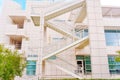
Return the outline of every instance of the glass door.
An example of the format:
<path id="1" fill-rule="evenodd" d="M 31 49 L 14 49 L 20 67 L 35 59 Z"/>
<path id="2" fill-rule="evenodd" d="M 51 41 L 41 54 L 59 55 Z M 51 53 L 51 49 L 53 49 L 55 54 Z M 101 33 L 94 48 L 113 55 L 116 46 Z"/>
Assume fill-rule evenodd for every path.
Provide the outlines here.
<path id="1" fill-rule="evenodd" d="M 84 74 L 84 71 L 83 60 L 78 60 L 77 63 L 77 73 L 82 74 Z"/>

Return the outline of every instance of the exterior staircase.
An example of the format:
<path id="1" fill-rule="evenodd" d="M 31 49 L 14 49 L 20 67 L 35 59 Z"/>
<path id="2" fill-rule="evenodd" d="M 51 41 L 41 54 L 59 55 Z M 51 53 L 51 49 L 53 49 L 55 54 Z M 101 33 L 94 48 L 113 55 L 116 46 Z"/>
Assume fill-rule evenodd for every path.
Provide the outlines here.
<path id="1" fill-rule="evenodd" d="M 51 20 L 51 19 L 68 12 L 81 7 L 84 5 L 85 1 L 83 0 L 74 0 L 69 3 L 65 3 L 58 5 L 57 5 L 52 8 L 48 8 L 51 10 L 45 10 L 47 11 L 45 17 L 45 26 L 50 28 L 55 31 L 65 36 L 64 40 L 61 41 L 61 42 L 49 44 L 50 45 L 45 45 L 44 50 L 43 48 L 43 53 L 44 53 L 42 57 L 42 60 L 45 61 L 49 62 L 54 65 L 59 69 L 71 75 L 76 78 L 81 79 L 83 78 L 82 72 L 81 74 L 76 72 L 77 68 L 77 63 L 76 66 L 69 63 L 63 59 L 59 58 L 57 54 L 59 54 L 71 48 L 77 46 L 75 45 L 83 46 L 89 38 L 87 37 L 89 36 L 82 36 L 84 35 L 84 31 L 82 30 L 77 31 L 77 34 L 81 34 L 78 36 L 75 34 L 74 25 L 71 26 L 71 23 L 70 25 L 64 21 L 54 20 L 55 19 Z M 50 56 L 51 57 L 56 55 L 57 57 L 55 61 L 49 60 Z M 73 40 L 69 41 L 67 40 L 71 39 Z M 78 18 L 80 16 L 79 14 Z"/>
<path id="2" fill-rule="evenodd" d="M 59 69 L 66 73 L 71 75 L 72 76 L 76 78 L 81 79 L 83 78 L 83 74 L 81 73 L 77 73 L 77 65 L 78 64 L 74 65 L 63 59 L 59 57 L 56 57 L 56 60 L 48 60 L 46 61 L 54 65 Z M 81 71 L 82 71 L 82 70 L 81 69 Z"/>
<path id="3" fill-rule="evenodd" d="M 56 60 L 54 61 L 50 61 L 49 58 L 55 55 L 57 56 L 57 54 L 60 54 L 65 51 L 71 48 L 77 46 L 75 45 L 79 45 L 79 48 L 81 45 L 81 47 L 85 46 L 83 45 L 87 43 L 85 42 L 88 42 L 88 38 L 89 40 L 88 36 L 84 36 L 84 30 L 77 31 L 77 34 L 81 34 L 79 36 L 75 35 L 75 32 L 71 32 L 74 30 L 70 30 L 72 29 L 68 26 L 68 24 L 64 22 L 64 25 L 63 22 L 49 22 L 48 24 L 49 26 L 47 27 L 49 27 L 57 32 L 58 32 L 66 36 L 67 36 L 67 38 L 63 40 L 62 41 L 57 43 L 58 44 L 54 43 L 53 43 L 49 45 L 45 46 L 44 51 L 43 49 L 44 53 L 42 60 L 44 61 L 45 60 L 51 63 L 57 67 L 59 69 L 65 72 L 66 73 L 70 74 L 71 75 L 76 78 L 80 79 L 83 78 L 82 72 L 81 75 L 79 72 L 79 74 L 76 72 L 77 68 L 77 66 L 72 65 L 68 63 L 68 62 L 64 60 L 59 58 L 60 57 L 57 57 L 57 62 L 55 62 Z M 69 39 L 72 38 L 76 40 L 68 41 L 66 43 L 66 39 Z M 60 63 L 63 65 L 58 64 Z M 58 61 L 59 59 L 59 63 Z"/>
<path id="4" fill-rule="evenodd" d="M 76 39 L 76 40 L 80 38 L 78 37 L 74 34 L 74 31 L 73 26 L 71 26 L 67 24 L 65 23 L 67 22 L 61 21 L 57 21 L 53 20 L 55 21 L 51 20 L 53 21 L 48 21 L 46 24 L 48 25 L 46 26 L 62 34 L 67 36 L 67 37 Z"/>
<path id="5" fill-rule="evenodd" d="M 44 13 L 46 13 L 45 18 L 45 20 L 49 20 L 63 14 L 78 8 L 83 6 L 83 2 L 84 3 L 86 2 L 83 0 L 75 0 L 71 1 L 66 3 L 67 2 L 63 2 L 60 4 L 50 7 L 45 11 L 48 11 Z M 61 6 L 62 6 L 62 7 L 61 8 Z"/>
<path id="6" fill-rule="evenodd" d="M 79 74 L 76 72 L 77 68 L 77 66 L 72 65 L 68 63 L 68 62 L 63 59 L 62 59 L 59 57 L 56 58 L 58 59 L 54 61 L 50 61 L 49 58 L 55 55 L 57 56 L 57 54 L 63 54 L 61 53 L 71 48 L 79 45 L 79 47 L 84 47 L 86 43 L 87 41 L 88 43 L 88 39 L 89 39 L 87 35 L 85 37 L 84 34 L 84 30 L 78 30 L 77 33 L 75 33 L 74 28 L 67 23 L 63 21 L 58 21 L 52 20 L 47 22 L 47 27 L 48 27 L 54 30 L 55 31 L 60 33 L 64 35 L 65 36 L 67 37 L 61 41 L 57 43 L 53 43 L 45 46 L 43 52 L 44 54 L 42 59 L 44 62 L 44 60 L 49 62 L 56 66 L 57 68 L 65 72 L 66 73 L 70 74 L 71 75 L 76 78 L 80 79 L 83 78 L 82 72 L 81 75 L 79 72 Z M 71 41 L 67 41 L 67 42 L 65 41 L 69 39 L 74 39 Z M 61 65 L 57 63 L 62 63 L 62 65 Z"/>
<path id="7" fill-rule="evenodd" d="M 42 59 L 43 60 L 47 59 L 55 55 L 59 54 L 64 51 L 70 48 L 79 44 L 79 47 L 81 43 L 82 45 L 85 41 L 86 42 L 87 39 L 88 41 L 88 37 L 89 36 L 85 37 L 76 41 L 66 44 L 58 45 L 57 44 L 53 46 L 50 45 L 47 49 L 45 46 L 46 50 L 43 50 L 47 52 L 48 53 L 44 55 Z"/>

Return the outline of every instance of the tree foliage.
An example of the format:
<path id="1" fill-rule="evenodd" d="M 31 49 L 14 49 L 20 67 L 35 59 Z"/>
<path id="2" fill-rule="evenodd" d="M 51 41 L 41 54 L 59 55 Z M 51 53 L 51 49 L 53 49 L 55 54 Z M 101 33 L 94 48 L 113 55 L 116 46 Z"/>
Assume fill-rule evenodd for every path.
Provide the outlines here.
<path id="1" fill-rule="evenodd" d="M 117 51 L 117 52 L 119 55 L 117 56 L 116 56 L 115 60 L 116 62 L 120 62 L 120 56 L 120 51 Z"/>
<path id="2" fill-rule="evenodd" d="M 25 63 L 26 64 L 24 60 L 17 51 L 13 51 L 4 47 L 3 45 L 0 45 L 0 80 L 14 80 L 14 77 L 17 76 L 22 76 L 22 73 L 25 67 Z"/>

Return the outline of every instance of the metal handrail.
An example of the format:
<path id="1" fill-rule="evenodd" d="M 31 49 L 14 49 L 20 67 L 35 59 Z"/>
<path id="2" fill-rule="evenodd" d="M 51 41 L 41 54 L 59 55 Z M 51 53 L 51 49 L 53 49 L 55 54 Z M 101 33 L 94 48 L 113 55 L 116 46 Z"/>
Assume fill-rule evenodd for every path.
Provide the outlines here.
<path id="1" fill-rule="evenodd" d="M 42 56 L 45 56 L 55 51 L 56 50 L 60 49 L 61 47 L 65 46 L 64 42 L 60 42 L 60 44 L 58 44 L 54 43 L 46 46 L 44 46 L 43 51 L 44 55 Z"/>
<path id="2" fill-rule="evenodd" d="M 51 53 L 55 52 L 55 51 L 60 49 L 73 43 L 74 42 L 76 41 L 71 40 L 71 41 L 66 43 L 65 40 L 64 41 L 56 43 L 53 43 L 49 45 L 44 46 L 43 51 L 44 54 L 43 57 Z M 81 35 L 81 40 L 84 36 Z M 84 30 L 80 31 L 78 32 L 83 32 Z M 67 38 L 68 38 L 68 37 L 67 36 Z"/>
<path id="3" fill-rule="evenodd" d="M 77 70 L 77 66 L 75 66 L 64 60 L 57 57 L 56 60 L 46 60 L 49 62 L 59 66 L 62 68 L 63 68 L 79 76 L 83 76 L 81 72 L 81 74 L 76 72 Z M 59 60 L 59 61 L 58 62 L 58 60 Z"/>
<path id="4" fill-rule="evenodd" d="M 66 31 L 70 33 L 72 33 L 73 29 L 73 28 L 68 27 L 67 23 L 66 25 L 65 22 L 54 21 L 50 21 L 47 23 L 51 23 L 51 24 L 56 26 L 58 28 Z"/>
<path id="5" fill-rule="evenodd" d="M 76 68 L 77 66 L 74 65 L 63 59 L 57 56 L 56 57 L 56 58 L 67 63 L 68 64 Z"/>

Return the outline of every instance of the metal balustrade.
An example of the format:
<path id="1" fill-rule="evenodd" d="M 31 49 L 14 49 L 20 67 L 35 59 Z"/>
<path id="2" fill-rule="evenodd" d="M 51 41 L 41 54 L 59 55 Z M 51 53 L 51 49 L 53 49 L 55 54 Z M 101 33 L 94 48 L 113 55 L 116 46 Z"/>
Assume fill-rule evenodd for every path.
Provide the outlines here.
<path id="1" fill-rule="evenodd" d="M 27 37 L 27 35 L 24 28 L 20 29 L 22 28 L 18 28 L 18 25 L 7 25 L 6 27 L 5 34 L 8 35 L 16 35 L 17 36 L 18 35 L 23 37 Z"/>
<path id="2" fill-rule="evenodd" d="M 46 46 L 44 49 L 43 60 L 48 58 L 52 56 L 60 53 L 74 46 L 87 39 L 89 38 L 87 37 L 83 37 L 83 38 L 76 41 L 71 41 L 58 44 L 54 44 L 54 45 L 55 46 L 51 45 L 46 48 Z"/>
<path id="3" fill-rule="evenodd" d="M 75 33 L 74 27 L 70 25 L 64 21 L 56 20 L 52 20 L 47 22 L 47 26 L 62 34 L 66 37 L 66 40 L 61 41 L 56 43 L 52 43 L 46 46 L 44 46 L 43 53 L 44 53 L 43 58 L 44 59 L 49 58 L 47 57 L 53 56 L 53 55 L 61 52 L 69 48 L 75 46 L 73 45 L 77 45 L 79 42 L 83 42 L 81 41 L 88 38 L 83 34 L 85 33 L 83 29 L 82 31 L 81 29 L 76 32 L 78 33 Z M 69 38 L 71 38 L 71 41 L 68 41 Z"/>
<path id="4" fill-rule="evenodd" d="M 21 49 L 21 43 L 16 43 L 15 45 L 15 49 Z"/>
<path id="5" fill-rule="evenodd" d="M 58 53 L 61 53 L 66 50 L 74 46 L 87 39 L 89 38 L 87 37 L 89 36 L 85 35 L 84 29 L 77 30 L 77 32 L 76 34 L 76 30 L 73 29 L 75 28 L 63 21 L 55 21 L 53 20 L 48 22 L 49 27 L 55 30 L 56 31 L 62 33 L 65 37 L 66 35 L 66 40 L 62 40 L 61 42 L 56 43 L 52 43 L 44 47 L 43 54 L 44 52 L 43 59 L 43 60 L 47 59 L 49 60 L 47 60 L 47 61 L 51 62 L 53 64 L 59 69 L 73 76 L 74 77 L 79 78 L 79 79 L 83 78 L 83 72 L 82 68 L 79 68 L 79 70 L 77 64 L 75 65 L 73 65 L 67 61 L 66 61 L 63 59 L 59 57 L 56 57 L 56 60 L 50 60 L 48 59 L 49 58 L 55 55 L 57 56 Z M 77 35 L 77 40 L 74 40 L 74 37 L 75 39 Z M 71 41 L 66 41 L 70 39 L 71 39 Z"/>
<path id="6" fill-rule="evenodd" d="M 75 65 L 74 65 L 63 59 L 59 57 L 56 57 L 56 60 L 46 60 L 49 62 L 55 65 L 56 65 L 57 68 L 67 73 L 67 71 L 69 75 L 70 74 L 75 77 L 80 79 L 84 77 L 83 76 L 82 69 L 79 69 L 80 72 L 78 74 L 78 68 L 77 64 Z"/>
<path id="7" fill-rule="evenodd" d="M 74 77 L 79 78 L 79 79 L 83 78 L 83 72 L 82 68 L 79 68 L 79 70 L 77 65 L 78 64 L 74 65 L 63 59 L 59 57 L 58 57 L 57 53 L 58 54 L 61 53 L 66 50 L 72 48 L 70 47 L 74 47 L 74 46 L 79 44 L 80 46 L 81 42 L 83 44 L 86 39 L 87 41 L 88 37 L 89 36 L 85 35 L 84 29 L 81 29 L 76 32 L 74 25 L 69 24 L 64 21 L 58 20 L 50 20 L 46 22 L 47 26 L 48 27 L 64 35 L 66 39 L 61 41 L 57 43 L 52 43 L 46 46 L 44 46 L 43 55 L 43 60 L 45 60 L 53 64 L 59 69 L 73 76 Z M 57 55 L 56 60 L 49 60 L 49 58 L 53 56 L 56 55 L 56 57 Z"/>
<path id="8" fill-rule="evenodd" d="M 66 32 L 73 33 L 74 27 L 73 26 L 75 25 L 72 26 L 68 24 L 64 21 L 56 20 L 52 20 L 54 21 L 49 21 L 56 26 L 56 27 L 66 31 Z"/>
<path id="9" fill-rule="evenodd" d="M 53 2 L 64 1 L 74 1 L 72 0 L 35 0 L 33 1 L 38 1 L 43 2 L 41 1 Z M 32 1 L 34 0 L 29 0 Z"/>
<path id="10" fill-rule="evenodd" d="M 50 44 L 44 45 L 43 52 L 44 53 L 43 56 L 44 57 L 53 52 L 60 49 L 61 47 L 65 46 L 65 42 L 63 41 L 59 41 L 58 43 L 54 42 L 56 43 L 52 43 Z"/>
<path id="11" fill-rule="evenodd" d="M 60 15 L 64 13 L 68 12 L 74 9 L 75 7 L 75 9 L 81 7 L 84 0 L 36 0 L 36 2 L 38 1 L 42 1 L 39 3 L 40 4 L 36 6 L 32 5 L 31 8 L 31 14 L 34 15 L 39 15 L 41 13 L 41 9 L 40 6 L 41 6 L 45 7 L 43 6 L 47 5 L 49 6 L 44 9 L 46 9 L 44 13 L 45 13 L 46 16 L 45 17 L 46 20 L 49 20 L 56 16 L 56 15 L 52 13 L 57 12 L 61 10 L 63 12 L 58 14 Z M 79 3 L 81 4 L 78 4 Z M 50 6 L 51 5 L 53 6 Z M 71 7 L 72 6 L 74 7 Z"/>
<path id="12" fill-rule="evenodd" d="M 60 6 L 65 6 L 69 4 L 75 0 L 36 0 L 37 1 L 41 2 L 39 3 L 40 5 L 36 6 L 32 5 L 31 8 L 31 14 L 39 15 L 41 12 L 40 13 L 41 9 L 40 4 L 41 5 L 51 5 L 49 4 L 53 5 L 48 7 L 48 9 L 47 7 L 45 13 L 48 14 L 48 13 L 58 9 L 62 7 Z M 32 1 L 33 0 L 31 0 L 31 1 Z M 35 1 L 35 0 L 34 0 L 34 1 Z"/>
<path id="13" fill-rule="evenodd" d="M 80 38 L 76 36 L 75 33 L 73 26 L 71 26 L 67 24 L 66 23 L 66 22 L 61 21 L 63 22 L 59 21 L 49 21 L 47 22 L 48 26 L 49 27 L 64 35 L 65 35 L 70 38 L 78 39 Z"/>
<path id="14" fill-rule="evenodd" d="M 68 35 L 71 34 L 72 37 L 74 38 L 74 37 L 79 39 L 83 38 L 84 35 L 84 28 L 83 29 L 79 29 L 77 30 L 77 34 L 79 34 L 79 36 L 78 35 L 76 35 L 76 31 L 75 31 L 74 25 L 68 24 L 68 23 L 66 23 L 65 21 L 61 21 L 61 20 L 52 20 L 52 21 L 48 21 L 48 24 L 50 24 L 53 25 L 53 27 L 56 27 L 58 29 L 62 31 L 66 32 L 66 35 Z M 83 25 L 84 25 L 84 27 L 86 27 L 86 25 L 85 24 L 79 24 L 79 26 L 83 27 Z M 86 28 L 85 29 L 86 29 Z"/>

